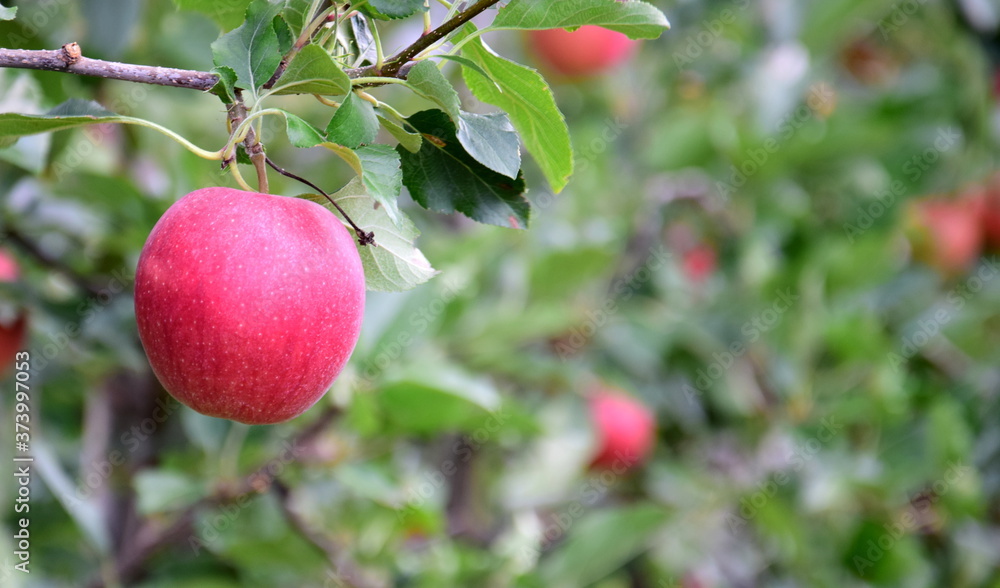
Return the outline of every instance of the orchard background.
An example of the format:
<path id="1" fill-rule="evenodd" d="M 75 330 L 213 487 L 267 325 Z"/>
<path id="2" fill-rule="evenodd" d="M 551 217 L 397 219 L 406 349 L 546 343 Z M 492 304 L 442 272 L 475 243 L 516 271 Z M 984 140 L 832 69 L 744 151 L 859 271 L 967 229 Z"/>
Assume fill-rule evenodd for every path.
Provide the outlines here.
<path id="1" fill-rule="evenodd" d="M 623 64 L 587 79 L 565 79 L 547 70 L 522 31 L 492 31 L 483 37 L 499 54 L 545 73 L 574 146 L 570 182 L 523 152 L 523 179 L 532 213 L 504 228 L 428 211 L 403 192 L 398 209 L 413 221 L 405 230 L 437 274 L 418 263 L 396 277 L 407 290 L 369 293 L 360 343 L 332 390 L 305 415 L 281 425 L 249 427 L 200 415 L 174 402 L 152 375 L 137 336 L 131 291 L 139 251 L 157 218 L 180 196 L 204 186 L 237 186 L 235 176 L 151 130 L 132 125 L 100 124 L 24 137 L 0 151 L 0 236 L 22 273 L 2 287 L 6 325 L 21 307 L 30 312 L 32 473 L 29 514 L 17 513 L 18 479 L 5 474 L 0 586 L 480 586 L 499 587 L 1000 586 L 1000 279 L 988 221 L 1000 184 L 993 179 L 1000 127 L 993 72 L 1000 7 L 993 3 L 899 0 L 652 1 L 671 21 Z M 0 48 L 54 50 L 76 40 L 87 57 L 210 72 L 216 38 L 241 25 L 248 1 L 18 1 L 16 18 L 0 21 Z M 0 69 L 0 113 L 40 114 L 70 99 L 94 100 L 116 114 L 155 121 L 202 147 L 226 143 L 226 108 L 209 93 L 49 72 Z M 599 441 L 587 399 L 597 389 L 616 389 L 640 399 L 656 415 L 656 444 L 647 460 L 628 470 L 588 468 Z M 276 163 L 332 193 L 355 181 L 357 171 L 321 145 L 302 149 L 304 126 L 268 115 L 256 132 Z M 454 104 L 433 85 L 428 99 L 395 84 L 366 90 L 405 115 Z M 376 22 L 387 56 L 420 38 L 425 22 L 418 16 Z M 496 112 L 467 89 L 468 63 L 434 59 L 469 114 Z M 14 470 L 15 374 L 5 365 L 0 454 Z M 282 98 L 281 107 L 322 128 L 334 111 L 307 95 Z M 15 570 L 19 519 L 30 516 L 30 575 Z M 289 196 L 311 192 L 296 181 L 271 173 L 270 192 Z M 433 24 L 448 16 L 442 2 L 432 1 Z M 498 14 L 491 8 L 473 21 L 484 27 Z"/>

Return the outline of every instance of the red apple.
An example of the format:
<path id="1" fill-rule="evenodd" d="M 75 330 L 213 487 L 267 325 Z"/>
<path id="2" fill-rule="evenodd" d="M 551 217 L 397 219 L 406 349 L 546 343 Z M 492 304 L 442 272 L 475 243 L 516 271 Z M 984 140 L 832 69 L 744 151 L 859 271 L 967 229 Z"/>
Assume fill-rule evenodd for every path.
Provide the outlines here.
<path id="1" fill-rule="evenodd" d="M 561 76 L 572 78 L 584 77 L 601 73 L 622 63 L 632 55 L 638 43 L 630 39 L 623 33 L 592 25 L 585 25 L 572 32 L 562 29 L 533 30 L 528 32 L 528 37 L 531 48 L 543 65 L 548 69 Z"/>
<path id="2" fill-rule="evenodd" d="M 964 273 L 979 256 L 983 238 L 981 223 L 983 204 L 981 197 L 944 200 L 940 199 L 927 199 L 912 203 L 909 213 L 908 223 L 914 257 L 936 268 L 946 275 L 954 275 Z"/>
<path id="3" fill-rule="evenodd" d="M 6 251 L 0 250 L 0 282 L 14 282 L 18 280 L 20 276 L 20 268 L 15 259 L 8 253 Z"/>
<path id="4" fill-rule="evenodd" d="M 715 249 L 707 244 L 703 243 L 697 245 L 682 254 L 682 264 L 683 272 L 691 282 L 698 284 L 702 283 L 709 278 L 716 268 L 717 262 Z"/>
<path id="5" fill-rule="evenodd" d="M 19 310 L 11 317 L 0 316 L 0 375 L 14 362 L 16 354 L 23 346 L 27 325 L 27 311 Z M 16 282 L 20 276 L 20 269 L 15 259 L 7 252 L 0 250 L 0 282 Z"/>
<path id="6" fill-rule="evenodd" d="M 590 413 L 595 427 L 598 439 L 598 448 L 591 462 L 592 467 L 624 471 L 641 463 L 651 450 L 655 441 L 655 420 L 651 411 L 636 399 L 618 391 L 603 389 L 594 394 L 589 400 Z"/>
<path id="7" fill-rule="evenodd" d="M 359 337 L 365 298 L 365 281 L 361 262 L 351 235 L 333 214 L 317 204 L 305 200 L 222 188 L 206 188 L 190 193 L 171 206 L 154 227 L 141 252 L 136 273 L 135 306 L 139 334 L 152 368 L 166 390 L 182 403 L 203 414 L 251 424 L 268 424 L 286 421 L 304 412 L 326 392 L 347 362 Z"/>

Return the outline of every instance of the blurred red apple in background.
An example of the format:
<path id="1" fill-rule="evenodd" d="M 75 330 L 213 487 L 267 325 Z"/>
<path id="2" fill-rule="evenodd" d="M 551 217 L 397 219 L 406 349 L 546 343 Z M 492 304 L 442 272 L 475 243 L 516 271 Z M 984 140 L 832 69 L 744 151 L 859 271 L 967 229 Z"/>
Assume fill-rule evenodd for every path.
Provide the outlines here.
<path id="1" fill-rule="evenodd" d="M 289 420 L 307 410 L 327 391 L 346 363 L 359 337 L 365 298 L 365 282 L 361 261 L 350 233 L 331 212 L 307 200 L 247 192 L 226 188 L 208 188 L 194 191 L 172 205 L 154 227 L 141 252 L 136 275 L 135 304 L 139 334 L 152 368 L 166 390 L 182 403 L 203 414 L 251 424 L 268 424 Z"/>
<path id="2" fill-rule="evenodd" d="M 982 218 L 984 203 L 981 197 L 968 195 L 962 198 L 942 199 L 923 199 L 911 203 L 906 215 L 907 230 L 913 249 L 914 258 L 936 268 L 947 276 L 964 273 L 979 256 L 983 241 Z"/>
<path id="3" fill-rule="evenodd" d="M 572 32 L 562 29 L 553 29 L 528 31 L 529 46 L 544 67 L 556 74 L 570 78 L 577 78 L 599 74 L 622 63 L 632 55 L 638 43 L 630 39 L 623 33 L 591 25 L 585 25 Z"/>
<path id="4" fill-rule="evenodd" d="M 600 389 L 590 397 L 589 402 L 591 417 L 595 427 L 598 440 L 597 451 L 591 462 L 592 467 L 624 471 L 637 465 L 645 459 L 655 443 L 655 418 L 651 411 L 638 400 L 617 390 Z"/>
<path id="5" fill-rule="evenodd" d="M 0 374 L 6 371 L 14 361 L 17 352 L 21 349 L 24 342 L 27 325 L 27 312 L 21 309 L 14 311 L 10 317 L 0 313 Z M 0 250 L 0 282 L 16 282 L 20 276 L 20 269 L 16 261 L 8 252 Z"/>
<path id="6" fill-rule="evenodd" d="M 699 284 L 705 282 L 715 270 L 717 266 L 717 258 L 715 249 L 710 245 L 702 243 L 690 249 L 682 254 L 682 266 L 684 273 L 690 281 Z"/>

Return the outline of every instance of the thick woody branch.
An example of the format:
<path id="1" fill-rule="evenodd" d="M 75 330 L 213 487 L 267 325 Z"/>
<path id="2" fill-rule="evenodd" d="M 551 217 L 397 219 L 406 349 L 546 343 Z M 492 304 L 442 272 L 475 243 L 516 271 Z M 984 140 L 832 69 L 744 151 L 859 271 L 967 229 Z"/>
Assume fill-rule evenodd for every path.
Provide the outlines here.
<path id="1" fill-rule="evenodd" d="M 75 43 L 70 43 L 57 50 L 38 50 L 0 49 L 0 67 L 52 71 L 158 85 L 193 89 L 205 91 L 209 90 L 218 82 L 218 76 L 209 72 L 120 63 L 82 57 L 79 45 Z"/>
<path id="2" fill-rule="evenodd" d="M 217 75 L 211 72 L 119 63 L 83 57 L 78 43 L 70 43 L 57 50 L 29 50 L 0 48 L 0 67 L 52 71 L 142 83 L 207 91 L 214 87 L 219 80 Z M 479 0 L 472 5 L 424 35 L 394 56 L 387 59 L 380 71 L 373 66 L 347 70 L 348 75 L 353 78 L 374 76 L 405 79 L 409 69 L 407 65 L 421 53 L 487 9 L 497 4 L 500 0 Z M 267 85 L 274 85 L 281 69 Z"/>

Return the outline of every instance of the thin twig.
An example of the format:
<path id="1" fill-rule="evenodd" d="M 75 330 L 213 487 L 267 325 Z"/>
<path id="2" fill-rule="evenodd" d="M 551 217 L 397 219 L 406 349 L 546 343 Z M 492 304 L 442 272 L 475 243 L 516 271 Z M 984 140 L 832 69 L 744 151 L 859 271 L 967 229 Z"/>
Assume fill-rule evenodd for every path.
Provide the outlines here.
<path id="1" fill-rule="evenodd" d="M 265 158 L 267 164 L 280 174 L 298 181 L 310 187 L 318 192 L 326 198 L 344 217 L 354 230 L 358 238 L 360 245 L 365 246 L 369 245 L 378 246 L 375 241 L 373 232 L 365 232 L 356 224 L 337 202 L 332 199 L 326 192 L 311 182 L 278 166 L 275 162 L 269 158 Z"/>
<path id="2" fill-rule="evenodd" d="M 349 588 L 357 588 L 368 585 L 363 575 L 354 562 L 346 556 L 347 548 L 337 543 L 334 539 L 312 526 L 296 511 L 291 503 L 291 496 L 292 490 L 283 481 L 275 479 L 271 487 L 278 499 L 278 503 L 288 524 L 319 551 L 328 561 L 331 572 L 335 574 L 337 580 L 343 585 Z"/>
<path id="3" fill-rule="evenodd" d="M 214 87 L 218 81 L 218 75 L 209 72 L 120 63 L 88 58 L 81 55 L 79 46 L 75 43 L 69 43 L 59 50 L 38 50 L 0 49 L 0 67 L 52 71 L 142 83 L 207 91 Z"/>
<path id="4" fill-rule="evenodd" d="M 82 57 L 78 43 L 69 43 L 59 50 L 29 50 L 0 48 L 0 67 L 53 71 L 150 84 L 207 91 L 214 87 L 220 79 L 216 74 L 208 72 L 112 62 Z M 352 78 L 373 76 L 405 79 L 409 69 L 407 65 L 418 55 L 487 9 L 497 4 L 500 0 L 480 0 L 422 36 L 416 41 L 392 57 L 388 58 L 380 70 L 374 66 L 348 69 L 344 71 Z M 284 72 L 280 67 L 267 83 L 273 86 Z"/>

